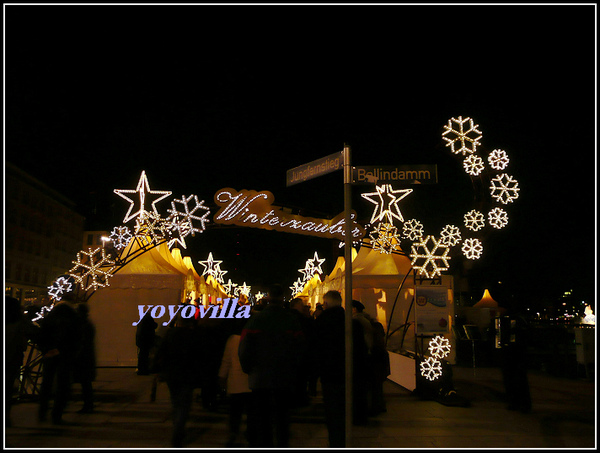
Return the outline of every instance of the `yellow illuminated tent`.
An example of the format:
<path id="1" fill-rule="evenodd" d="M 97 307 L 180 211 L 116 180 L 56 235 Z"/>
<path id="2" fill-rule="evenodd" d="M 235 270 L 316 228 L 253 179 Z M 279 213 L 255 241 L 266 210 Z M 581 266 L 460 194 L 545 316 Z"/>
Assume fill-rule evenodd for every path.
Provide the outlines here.
<path id="1" fill-rule="evenodd" d="M 140 320 L 138 306 L 161 305 L 165 306 L 165 316 L 155 320 L 159 326 L 157 330 L 158 334 L 165 328 L 162 324 L 169 321 L 169 305 L 178 305 L 186 300 L 200 298 L 202 304 L 217 303 L 215 299 L 228 297 L 223 287 L 211 277 L 206 280 L 197 273 L 189 257 L 182 257 L 179 249 L 170 250 L 165 242 L 132 260 L 110 278 L 108 287 L 99 288 L 88 300 L 90 319 L 96 327 L 96 349 L 98 366 L 137 366 L 137 348 L 135 343 L 136 329 L 132 324 Z M 123 254 L 134 251 L 130 248 L 139 247 L 139 243 L 131 241 Z"/>

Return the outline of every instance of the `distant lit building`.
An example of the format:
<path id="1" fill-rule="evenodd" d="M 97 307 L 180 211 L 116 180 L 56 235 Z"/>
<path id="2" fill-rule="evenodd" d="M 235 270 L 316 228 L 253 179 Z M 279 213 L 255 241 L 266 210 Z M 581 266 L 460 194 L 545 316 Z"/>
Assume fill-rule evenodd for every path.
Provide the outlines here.
<path id="1" fill-rule="evenodd" d="M 48 288 L 57 277 L 72 268 L 72 263 L 81 247 L 82 238 L 84 231 L 84 217 L 75 211 L 75 205 L 72 201 L 12 164 L 5 162 L 5 272 L 5 294 L 18 298 L 24 306 L 47 297 Z"/>

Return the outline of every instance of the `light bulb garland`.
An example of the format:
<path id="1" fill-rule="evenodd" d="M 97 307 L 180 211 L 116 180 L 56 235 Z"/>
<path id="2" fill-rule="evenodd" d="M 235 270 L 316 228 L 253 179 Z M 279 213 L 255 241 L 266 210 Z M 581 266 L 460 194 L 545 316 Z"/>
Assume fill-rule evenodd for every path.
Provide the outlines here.
<path id="1" fill-rule="evenodd" d="M 403 232 L 402 236 L 408 239 L 413 242 L 419 240 L 423 237 L 423 227 L 422 223 L 415 219 L 412 219 L 403 223 Z"/>
<path id="2" fill-rule="evenodd" d="M 118 226 L 114 228 L 108 238 L 112 241 L 114 247 L 118 250 L 120 250 L 127 246 L 133 237 L 128 227 L 124 226 Z"/>
<path id="3" fill-rule="evenodd" d="M 494 149 L 488 156 L 488 162 L 492 169 L 500 171 L 503 170 L 507 167 L 509 163 L 509 159 L 507 153 L 503 150 L 498 149 Z"/>
<path id="4" fill-rule="evenodd" d="M 449 251 L 449 247 L 441 243 L 434 236 L 428 235 L 425 239 L 412 245 L 410 256 L 412 260 L 411 264 L 415 270 L 417 270 L 419 275 L 424 275 L 428 278 L 433 278 L 441 275 L 442 272 L 448 270 L 450 257 L 448 255 Z"/>
<path id="5" fill-rule="evenodd" d="M 429 357 L 420 363 L 421 373 L 422 376 L 431 381 L 438 379 L 442 374 L 441 362 L 433 357 Z"/>
<path id="6" fill-rule="evenodd" d="M 476 210 L 472 210 L 464 215 L 464 222 L 466 228 L 472 231 L 477 231 L 481 229 L 485 226 L 485 216 L 480 212 Z"/>
<path id="7" fill-rule="evenodd" d="M 465 158 L 463 162 L 463 166 L 467 174 L 473 176 L 477 176 L 482 173 L 485 167 L 484 162 L 482 158 L 476 155 L 472 154 Z"/>
<path id="8" fill-rule="evenodd" d="M 446 357 L 450 354 L 451 346 L 449 340 L 442 336 L 438 335 L 431 339 L 428 347 L 430 355 L 437 359 L 442 359 Z"/>

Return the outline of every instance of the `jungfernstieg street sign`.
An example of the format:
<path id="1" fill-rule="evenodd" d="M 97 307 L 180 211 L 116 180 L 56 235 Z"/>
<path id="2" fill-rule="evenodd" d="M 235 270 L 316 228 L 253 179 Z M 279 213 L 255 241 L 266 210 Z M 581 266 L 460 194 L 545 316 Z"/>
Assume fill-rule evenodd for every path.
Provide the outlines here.
<path id="1" fill-rule="evenodd" d="M 392 183 L 415 184 L 437 184 L 437 165 L 433 164 L 422 164 L 420 165 L 377 166 L 361 166 L 353 167 L 353 184 L 388 184 Z"/>
<path id="2" fill-rule="evenodd" d="M 296 184 L 342 169 L 344 163 L 343 152 L 338 152 L 288 170 L 286 174 L 286 187 Z"/>

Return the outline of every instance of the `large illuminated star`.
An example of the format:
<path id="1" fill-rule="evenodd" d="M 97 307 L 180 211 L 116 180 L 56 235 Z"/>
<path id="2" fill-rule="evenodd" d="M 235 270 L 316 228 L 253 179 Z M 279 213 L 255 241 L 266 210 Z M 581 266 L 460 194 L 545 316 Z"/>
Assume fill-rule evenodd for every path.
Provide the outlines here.
<path id="1" fill-rule="evenodd" d="M 203 261 L 198 261 L 204 268 L 203 276 L 208 274 L 212 276 L 219 281 L 219 277 L 222 281 L 222 275 L 228 271 L 220 271 L 220 264 L 223 262 L 219 260 L 214 260 L 212 252 L 210 252 L 207 260 Z"/>
<path id="2" fill-rule="evenodd" d="M 147 177 L 144 170 L 142 172 L 136 190 L 114 189 L 115 193 L 130 203 L 130 206 L 122 223 L 126 223 L 137 216 L 142 222 L 149 217 L 159 217 L 155 204 L 172 194 L 172 191 L 154 191 L 150 189 Z M 145 209 L 146 203 L 146 195 L 159 195 L 151 204 L 154 215 Z M 139 210 L 133 214 L 131 213 L 137 201 L 124 194 L 138 194 L 139 200 Z"/>
<path id="3" fill-rule="evenodd" d="M 398 206 L 398 202 L 410 194 L 414 189 L 409 189 L 393 190 L 390 184 L 385 184 L 380 186 L 376 186 L 376 192 L 361 194 L 363 198 L 376 205 L 370 222 L 373 223 L 381 221 L 385 218 L 387 219 L 387 223 L 392 224 L 394 217 L 403 223 L 404 220 Z"/>

